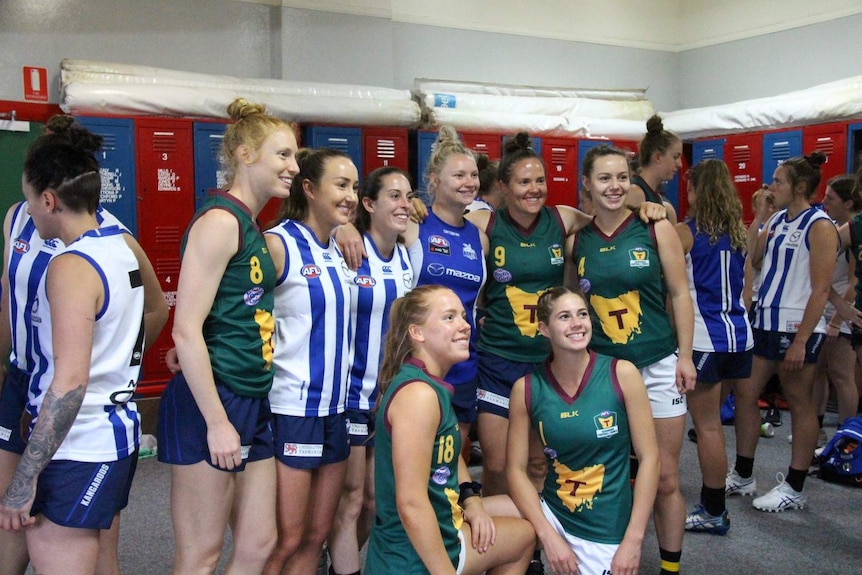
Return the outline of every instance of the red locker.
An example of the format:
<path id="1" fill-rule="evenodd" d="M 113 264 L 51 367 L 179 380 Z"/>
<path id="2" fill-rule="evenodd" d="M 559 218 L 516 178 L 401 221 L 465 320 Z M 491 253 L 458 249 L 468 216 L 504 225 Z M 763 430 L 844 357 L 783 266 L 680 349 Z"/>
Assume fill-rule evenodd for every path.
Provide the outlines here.
<path id="1" fill-rule="evenodd" d="M 364 173 L 359 176 L 366 175 L 375 169 L 386 166 L 394 166 L 406 171 L 409 169 L 408 149 L 408 130 L 404 128 L 363 128 L 363 169 Z"/>
<path id="2" fill-rule="evenodd" d="M 142 378 L 137 391 L 145 395 L 159 395 L 170 374 L 164 360 L 165 354 L 173 345 L 171 334 L 178 276 L 180 269 L 180 245 L 182 236 L 194 213 L 194 169 L 192 121 L 179 119 L 144 118 L 135 120 L 137 163 L 138 216 L 139 241 L 152 263 L 170 308 L 169 318 L 159 338 L 145 356 Z"/>
<path id="3" fill-rule="evenodd" d="M 746 225 L 753 220 L 753 213 L 751 205 L 754 192 L 760 188 L 761 183 L 763 159 L 762 155 L 763 145 L 762 141 L 763 133 L 750 133 L 727 136 L 724 151 L 724 160 L 728 167 L 738 194 L 743 206 L 743 217 Z M 682 188 L 679 195 L 683 194 Z"/>
<path id="4" fill-rule="evenodd" d="M 847 158 L 847 127 L 845 123 L 834 123 L 804 127 L 803 132 L 803 154 L 808 155 L 815 151 L 819 151 L 825 154 L 827 159 L 826 163 L 821 166 L 821 182 L 813 199 L 818 202 L 822 200 L 826 184 L 832 177 L 845 173 Z"/>
<path id="5" fill-rule="evenodd" d="M 562 205 L 577 206 L 579 184 L 577 180 L 578 166 L 577 140 L 573 138 L 542 138 L 542 156 L 546 166 L 546 177 L 548 193 L 546 205 Z"/>
<path id="6" fill-rule="evenodd" d="M 465 146 L 477 152 L 485 154 L 492 160 L 499 160 L 502 155 L 502 138 L 501 134 L 472 133 L 470 132 L 459 132 L 462 141 Z"/>

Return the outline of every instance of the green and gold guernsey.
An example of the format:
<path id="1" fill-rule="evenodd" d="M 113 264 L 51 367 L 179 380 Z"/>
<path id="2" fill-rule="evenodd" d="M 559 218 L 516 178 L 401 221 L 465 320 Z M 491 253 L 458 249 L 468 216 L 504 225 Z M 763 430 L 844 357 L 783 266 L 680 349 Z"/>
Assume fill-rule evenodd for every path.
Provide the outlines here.
<path id="1" fill-rule="evenodd" d="M 386 413 L 393 396 L 406 384 L 420 380 L 432 387 L 439 399 L 441 415 L 428 468 L 428 496 L 437 518 L 444 545 L 453 565 L 456 569 L 461 548 L 458 533 L 464 519 L 459 505 L 458 458 L 461 448 L 461 439 L 456 415 L 452 406 L 452 388 L 445 382 L 428 374 L 420 361 L 410 359 L 403 364 L 380 401 L 376 418 L 375 461 L 375 494 L 376 510 L 366 560 L 365 572 L 371 575 L 399 573 L 408 574 L 428 574 L 427 569 L 411 543 L 398 514 L 392 452 L 391 428 L 386 422 Z"/>
<path id="2" fill-rule="evenodd" d="M 262 234 L 245 205 L 224 191 L 211 192 L 195 216 L 195 220 L 209 210 L 222 209 L 234 215 L 239 223 L 238 251 L 229 261 L 221 280 L 211 309 L 203 325 L 203 334 L 208 349 L 214 376 L 239 396 L 264 397 L 269 393 L 273 380 L 272 357 L 272 339 L 274 328 L 273 308 L 276 279 L 275 267 Z M 185 251 L 188 229 L 182 240 L 182 251 Z"/>
<path id="3" fill-rule="evenodd" d="M 851 219 L 849 225 L 849 229 L 851 237 L 851 245 L 852 253 L 856 260 L 855 271 L 855 275 L 858 281 L 855 294 L 855 308 L 862 310 L 862 211 Z"/>
<path id="4" fill-rule="evenodd" d="M 547 339 L 539 334 L 536 307 L 538 299 L 545 290 L 563 284 L 565 259 L 564 254 L 565 230 L 557 208 L 544 206 L 530 230 L 522 228 L 512 221 L 506 208 L 493 214 L 486 230 L 489 239 L 490 251 L 487 258 L 489 275 L 494 279 L 486 284 L 484 305 L 486 313 L 478 345 L 480 349 L 511 361 L 526 363 L 539 363 L 547 357 L 549 350 Z"/>
<path id="5" fill-rule="evenodd" d="M 546 363 L 526 378 L 525 399 L 532 426 L 537 432 L 549 465 L 541 497 L 558 519 L 566 532 L 589 541 L 605 544 L 620 544 L 629 522 L 633 499 L 630 481 L 630 432 L 622 394 L 616 375 L 616 359 L 591 352 L 589 364 L 576 395 L 570 398 L 561 388 Z"/>
<path id="6" fill-rule="evenodd" d="M 644 224 L 632 213 L 611 236 L 605 235 L 594 222 L 579 232 L 576 238 L 572 256 L 577 268 L 580 287 L 589 298 L 593 328 L 591 348 L 600 353 L 630 361 L 641 369 L 675 352 L 677 343 L 665 306 L 666 292 L 653 224 Z"/>

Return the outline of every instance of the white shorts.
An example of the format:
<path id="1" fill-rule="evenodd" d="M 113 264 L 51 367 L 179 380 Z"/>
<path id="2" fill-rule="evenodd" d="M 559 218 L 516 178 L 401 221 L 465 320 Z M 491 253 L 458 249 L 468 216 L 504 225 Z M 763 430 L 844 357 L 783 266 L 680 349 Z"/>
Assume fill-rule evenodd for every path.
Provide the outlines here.
<path id="1" fill-rule="evenodd" d="M 458 536 L 461 546 L 458 560 L 458 564 L 456 570 L 456 575 L 461 575 L 465 567 L 466 561 L 467 549 L 464 535 L 462 530 L 458 530 Z"/>
<path id="2" fill-rule="evenodd" d="M 687 411 L 686 397 L 679 393 L 676 384 L 676 370 L 678 359 L 676 352 L 640 370 L 647 390 L 654 419 L 670 418 L 685 415 Z"/>
<path id="3" fill-rule="evenodd" d="M 545 516 L 556 532 L 566 540 L 578 560 L 578 575 L 605 575 L 611 572 L 612 560 L 619 546 L 618 544 L 603 544 L 589 541 L 567 533 L 557 518 L 542 499 L 541 505 Z"/>

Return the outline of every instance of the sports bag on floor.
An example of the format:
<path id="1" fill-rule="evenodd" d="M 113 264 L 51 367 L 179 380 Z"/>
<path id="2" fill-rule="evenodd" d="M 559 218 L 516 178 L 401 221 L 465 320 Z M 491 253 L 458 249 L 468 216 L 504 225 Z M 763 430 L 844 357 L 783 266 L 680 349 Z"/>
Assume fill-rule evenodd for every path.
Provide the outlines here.
<path id="1" fill-rule="evenodd" d="M 828 442 L 820 456 L 820 468 L 817 476 L 825 480 L 850 485 L 857 487 L 862 487 L 862 415 L 847 419 L 840 425 L 834 437 Z"/>

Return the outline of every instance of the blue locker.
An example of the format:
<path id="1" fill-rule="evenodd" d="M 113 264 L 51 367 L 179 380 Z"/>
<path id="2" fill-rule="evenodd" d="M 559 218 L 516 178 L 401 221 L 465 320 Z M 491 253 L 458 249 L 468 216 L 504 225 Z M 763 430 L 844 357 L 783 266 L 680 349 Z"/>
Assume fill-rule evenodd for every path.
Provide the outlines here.
<path id="1" fill-rule="evenodd" d="M 692 167 L 704 159 L 717 159 L 724 160 L 724 147 L 726 140 L 722 138 L 717 139 L 696 141 L 692 144 Z"/>
<path id="2" fill-rule="evenodd" d="M 124 118 L 75 117 L 79 124 L 104 138 L 103 148 L 97 159 L 99 160 L 101 180 L 101 204 L 124 224 L 136 238 L 138 237 L 135 156 L 133 120 Z"/>
<path id="3" fill-rule="evenodd" d="M 770 184 L 772 181 L 773 174 L 778 165 L 790 158 L 802 155 L 802 130 L 789 130 L 791 131 L 771 132 L 763 133 L 763 152 L 762 183 Z"/>
<path id="4" fill-rule="evenodd" d="M 226 175 L 219 158 L 223 139 L 228 124 L 206 122 L 194 122 L 193 127 L 194 157 L 195 189 L 194 198 L 196 211 L 205 199 L 209 190 L 224 187 L 226 183 Z"/>
<path id="5" fill-rule="evenodd" d="M 420 131 L 416 133 L 416 189 L 419 193 L 420 197 L 426 205 L 430 205 L 430 198 L 427 192 L 427 185 L 425 180 L 426 172 L 430 158 L 437 136 L 437 132 L 427 131 Z"/>
<path id="6" fill-rule="evenodd" d="M 305 128 L 303 145 L 313 148 L 327 147 L 342 151 L 349 155 L 357 168 L 359 175 L 363 174 L 362 133 L 361 128 L 334 127 L 328 126 L 310 126 Z"/>
<path id="7" fill-rule="evenodd" d="M 583 166 L 586 155 L 589 150 L 602 144 L 614 145 L 612 141 L 601 139 L 578 139 L 578 161 L 577 170 L 578 178 L 577 180 L 579 189 L 583 178 Z"/>

